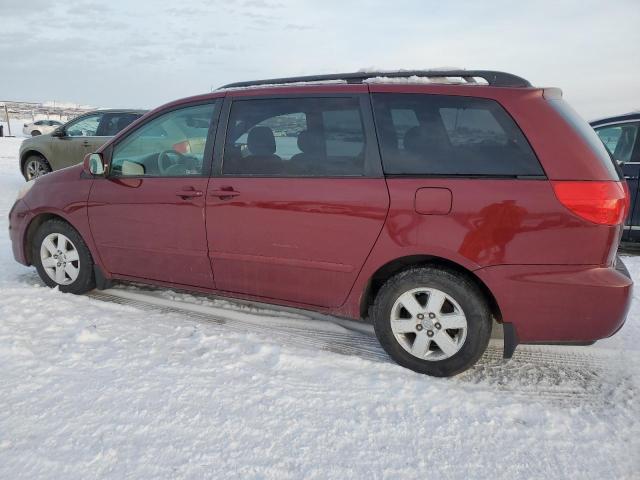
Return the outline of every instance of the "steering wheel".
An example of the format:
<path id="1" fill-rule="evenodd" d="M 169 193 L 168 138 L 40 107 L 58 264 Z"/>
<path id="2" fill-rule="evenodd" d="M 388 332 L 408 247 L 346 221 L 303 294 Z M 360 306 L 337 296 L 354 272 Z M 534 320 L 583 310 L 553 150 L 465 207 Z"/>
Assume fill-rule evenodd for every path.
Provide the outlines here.
<path id="1" fill-rule="evenodd" d="M 185 156 L 180 153 L 173 150 L 164 150 L 158 155 L 157 162 L 159 171 L 161 175 L 166 176 L 171 174 L 171 170 L 176 170 L 176 168 L 171 168 L 173 167 L 182 165 L 184 169 L 185 160 Z"/>

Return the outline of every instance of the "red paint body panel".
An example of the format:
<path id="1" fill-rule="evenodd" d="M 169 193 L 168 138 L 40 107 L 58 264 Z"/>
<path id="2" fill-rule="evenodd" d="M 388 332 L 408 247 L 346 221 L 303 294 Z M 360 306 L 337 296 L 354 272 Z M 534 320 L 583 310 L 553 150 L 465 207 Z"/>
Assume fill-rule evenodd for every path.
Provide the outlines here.
<path id="1" fill-rule="evenodd" d="M 505 265 L 486 268 L 475 272 L 491 290 L 500 306 L 504 318 L 515 325 L 520 342 L 538 343 L 553 342 L 588 342 L 612 336 L 623 324 L 631 301 L 633 281 L 611 267 L 594 267 L 542 265 Z"/>
<path id="2" fill-rule="evenodd" d="M 371 277 L 379 268 L 400 257 L 426 254 L 452 261 L 471 271 L 494 265 L 515 264 L 608 266 L 612 264 L 621 227 L 608 227 L 592 224 L 573 215 L 558 202 L 548 181 L 532 180 L 421 179 L 387 179 L 391 204 L 385 226 L 358 279 L 342 313 L 352 317 L 359 311 L 361 298 Z M 418 215 L 414 211 L 415 192 L 423 188 L 446 188 L 452 192 L 453 201 L 450 215 Z"/>
<path id="3" fill-rule="evenodd" d="M 213 277 L 208 258 L 204 212 L 204 195 L 209 178 L 185 178 L 94 179 L 88 203 L 88 213 L 92 234 L 106 270 L 115 274 L 172 282 L 178 284 L 214 288 Z M 184 199 L 176 194 L 189 189 L 200 191 L 203 196 Z"/>
<path id="4" fill-rule="evenodd" d="M 297 178 L 216 178 L 211 180 L 207 197 L 207 224 L 209 249 L 217 286 L 221 290 L 326 307 L 336 307 L 343 304 L 384 223 L 389 201 L 384 179 L 351 179 L 347 178 L 325 179 Z M 211 194 L 215 191 L 228 188 L 240 194 L 225 200 Z"/>
<path id="5" fill-rule="evenodd" d="M 38 179 L 38 183 L 21 202 L 28 207 L 28 211 L 14 212 L 10 219 L 14 255 L 18 261 L 24 264 L 29 264 L 25 247 L 25 237 L 29 225 L 33 219 L 42 214 L 52 214 L 62 218 L 74 226 L 82 236 L 95 257 L 97 253 L 89 227 L 86 206 L 88 195 L 91 185 L 91 181 L 82 178 L 82 165 L 76 165 L 58 171 Z"/>

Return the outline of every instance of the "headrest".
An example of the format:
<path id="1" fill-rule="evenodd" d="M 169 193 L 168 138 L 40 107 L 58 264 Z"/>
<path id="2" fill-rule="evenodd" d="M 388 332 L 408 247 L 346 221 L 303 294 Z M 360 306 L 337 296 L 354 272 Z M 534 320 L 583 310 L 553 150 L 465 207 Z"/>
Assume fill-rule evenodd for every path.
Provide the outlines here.
<path id="1" fill-rule="evenodd" d="M 319 153 L 322 149 L 322 143 L 323 139 L 321 135 L 317 132 L 307 131 L 309 130 L 305 130 L 300 132 L 297 138 L 297 143 L 298 147 L 302 152 L 307 153 Z"/>
<path id="2" fill-rule="evenodd" d="M 406 131 L 403 141 L 404 150 L 408 151 L 412 153 L 419 153 L 422 149 L 423 143 L 422 138 L 422 132 L 420 126 L 415 126 Z"/>
<path id="3" fill-rule="evenodd" d="M 118 118 L 116 129 L 117 127 L 117 131 L 114 133 L 116 133 L 122 130 L 131 123 L 131 118 L 128 116 L 123 116 Z"/>
<path id="4" fill-rule="evenodd" d="M 434 149 L 446 149 L 451 147 L 445 128 L 435 123 L 412 127 L 406 132 L 403 140 L 405 150 L 415 154 L 425 154 L 426 151 Z"/>
<path id="5" fill-rule="evenodd" d="M 265 126 L 252 127 L 248 134 L 247 141 L 247 146 L 252 155 L 273 155 L 276 150 L 276 146 L 274 134 L 270 128 Z"/>

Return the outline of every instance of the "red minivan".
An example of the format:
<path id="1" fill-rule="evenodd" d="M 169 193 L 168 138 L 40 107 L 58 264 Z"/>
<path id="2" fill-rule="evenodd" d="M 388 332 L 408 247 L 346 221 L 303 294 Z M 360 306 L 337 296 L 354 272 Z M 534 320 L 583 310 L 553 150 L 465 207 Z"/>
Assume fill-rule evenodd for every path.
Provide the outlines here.
<path id="1" fill-rule="evenodd" d="M 10 231 L 16 260 L 36 267 L 45 284 L 73 294 L 108 286 L 112 280 L 132 280 L 314 310 L 346 318 L 370 320 L 383 347 L 399 364 L 427 375 L 450 376 L 471 367 L 485 351 L 494 319 L 505 327 L 504 356 L 510 357 L 518 343 L 588 344 L 615 333 L 623 325 L 631 298 L 632 280 L 616 253 L 628 207 L 628 193 L 615 164 L 593 130 L 562 99 L 559 89 L 533 88 L 525 79 L 497 71 L 458 71 L 376 72 L 288 78 L 231 84 L 215 92 L 170 103 L 143 116 L 80 164 L 28 182 L 10 213 Z"/>

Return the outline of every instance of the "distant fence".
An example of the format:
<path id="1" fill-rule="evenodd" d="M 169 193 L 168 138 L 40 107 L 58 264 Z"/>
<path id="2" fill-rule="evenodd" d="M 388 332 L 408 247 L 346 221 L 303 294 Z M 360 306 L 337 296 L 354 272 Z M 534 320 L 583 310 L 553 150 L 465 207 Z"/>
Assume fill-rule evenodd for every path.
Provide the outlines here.
<path id="1" fill-rule="evenodd" d="M 28 120 L 32 121 L 44 119 L 50 119 L 64 121 L 68 120 L 93 109 L 95 108 L 81 105 L 71 106 L 68 104 L 63 104 L 56 106 L 55 102 L 51 103 L 43 103 L 12 101 L 6 101 L 0 100 L 0 122 L 6 122 L 4 135 L 12 135 L 18 132 L 11 132 L 11 119 Z"/>

